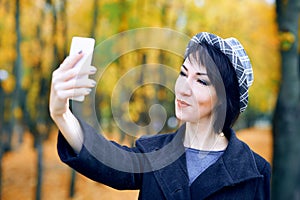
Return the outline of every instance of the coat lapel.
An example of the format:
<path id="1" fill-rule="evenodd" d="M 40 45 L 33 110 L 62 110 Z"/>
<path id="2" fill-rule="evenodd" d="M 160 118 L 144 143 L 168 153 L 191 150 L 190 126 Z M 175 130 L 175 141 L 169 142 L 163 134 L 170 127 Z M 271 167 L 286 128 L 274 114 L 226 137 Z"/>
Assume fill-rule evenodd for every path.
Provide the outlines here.
<path id="1" fill-rule="evenodd" d="M 166 199 L 190 199 L 189 182 L 187 170 L 186 166 L 185 149 L 183 145 L 183 137 L 185 133 L 185 125 L 183 125 L 173 134 L 167 134 L 162 137 L 154 137 L 144 140 L 140 140 L 136 143 L 146 152 L 155 152 L 155 157 L 148 154 L 147 158 L 153 170 L 154 176 L 158 184 L 163 192 Z M 161 165 L 164 161 L 165 165 Z M 162 151 L 159 153 L 157 152 Z"/>
<path id="2" fill-rule="evenodd" d="M 185 125 L 182 125 L 175 134 L 167 134 L 168 136 L 161 137 L 144 140 L 140 140 L 137 144 L 146 152 L 151 152 L 156 151 L 164 147 L 171 142 L 173 145 L 168 145 L 168 149 L 160 154 L 156 154 L 156 157 L 147 157 L 153 168 L 153 173 L 167 200 L 168 199 L 204 199 L 224 187 L 233 185 L 246 180 L 254 178 L 262 177 L 257 168 L 252 152 L 248 146 L 237 138 L 233 130 L 229 135 L 229 143 L 223 155 L 212 165 L 208 168 L 189 186 L 189 180 L 186 165 L 185 149 L 182 141 L 185 131 Z M 156 164 L 162 160 L 168 160 L 169 157 L 173 157 L 179 155 L 175 161 L 162 168 L 157 169 L 158 164 Z"/>
<path id="3" fill-rule="evenodd" d="M 168 150 L 164 152 L 164 157 L 174 157 L 173 155 L 175 152 L 180 152 L 180 155 L 177 153 L 174 155 L 179 155 L 176 160 L 165 167 L 158 170 L 154 171 L 154 175 L 161 188 L 165 195 L 166 199 L 176 199 L 180 200 L 183 199 L 190 200 L 189 180 L 186 165 L 185 149 L 183 145 L 183 139 L 185 132 L 185 124 L 179 128 L 172 139 L 173 144 Z M 159 159 L 164 159 L 163 157 Z"/>
<path id="4" fill-rule="evenodd" d="M 222 156 L 212 165 L 207 169 L 195 180 L 191 186 L 192 199 L 203 199 L 216 192 L 224 187 L 233 185 L 249 179 L 255 178 L 262 177 L 259 172 L 256 165 L 252 152 L 248 146 L 244 143 L 236 138 L 235 134 L 232 130 L 229 139 L 229 143 L 227 148 Z"/>
<path id="5" fill-rule="evenodd" d="M 167 199 L 179 199 L 177 200 L 184 199 L 189 200 L 190 198 L 190 189 L 188 184 L 189 180 L 188 176 L 185 161 L 186 163 L 185 155 L 182 155 L 177 161 L 166 167 L 160 170 L 154 172 L 155 177 L 158 183 L 159 183 L 166 198 Z"/>

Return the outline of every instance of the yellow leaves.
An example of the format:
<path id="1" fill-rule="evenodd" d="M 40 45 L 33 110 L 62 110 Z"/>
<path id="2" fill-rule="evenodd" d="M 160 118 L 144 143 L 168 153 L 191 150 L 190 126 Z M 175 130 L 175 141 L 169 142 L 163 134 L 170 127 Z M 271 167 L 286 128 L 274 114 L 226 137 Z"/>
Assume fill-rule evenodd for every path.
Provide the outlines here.
<path id="1" fill-rule="evenodd" d="M 159 89 L 157 93 L 157 96 L 158 100 L 163 101 L 161 100 L 166 100 L 167 98 L 167 94 L 165 90 L 166 89 Z"/>
<path id="2" fill-rule="evenodd" d="M 33 39 L 31 40 L 22 42 L 21 46 L 22 56 L 24 60 L 26 65 L 25 66 L 29 67 L 33 67 L 38 65 L 41 59 L 42 51 L 41 47 L 40 46 L 39 42 L 37 39 Z"/>
<path id="3" fill-rule="evenodd" d="M 0 21 L 0 65 L 2 69 L 3 63 L 8 64 L 8 63 L 12 63 L 16 56 L 15 47 L 15 43 L 16 39 L 14 21 L 14 17 L 12 13 L 5 13 L 3 19 L 1 16 Z M 0 10 L 1 13 L 3 11 L 1 10 Z"/>
<path id="4" fill-rule="evenodd" d="M 144 95 L 150 99 L 154 98 L 156 94 L 156 93 L 155 89 L 153 85 L 146 85 L 144 88 Z"/>
<path id="5" fill-rule="evenodd" d="M 101 91 L 98 92 L 105 93 L 110 93 L 112 92 L 112 88 L 116 86 L 115 85 L 120 75 L 118 70 L 119 66 L 115 63 L 113 63 L 107 67 L 103 73 L 99 82 L 99 83 L 97 84 L 102 86 L 97 88 L 99 91 L 101 87 Z"/>
<path id="6" fill-rule="evenodd" d="M 287 51 L 291 48 L 294 43 L 296 38 L 295 39 L 295 35 L 291 32 L 287 31 L 282 31 L 279 33 L 280 45 L 282 51 Z"/>
<path id="7" fill-rule="evenodd" d="M 135 101 L 135 103 L 129 107 L 129 113 L 130 119 L 127 119 L 127 121 L 131 121 L 132 120 L 133 122 L 137 122 L 139 120 L 140 114 L 145 108 L 145 104 L 141 101 Z M 126 115 L 126 111 L 124 114 Z M 124 115 L 123 116 L 124 118 Z"/>
<path id="8" fill-rule="evenodd" d="M 27 74 L 27 76 L 23 76 L 25 77 L 22 79 L 21 85 L 22 89 L 27 90 L 30 88 L 31 84 L 31 76 L 30 78 Z"/>
<path id="9" fill-rule="evenodd" d="M 21 120 L 23 116 L 23 112 L 21 108 L 20 107 L 16 107 L 15 109 L 14 107 L 13 114 L 15 119 L 20 120 Z"/>
<path id="10" fill-rule="evenodd" d="M 277 95 L 278 80 L 280 79 L 279 72 L 279 59 L 278 48 L 277 27 L 275 23 L 275 8 L 261 1 L 247 0 L 242 1 L 238 0 L 225 0 L 221 1 L 213 0 L 191 0 L 185 4 L 186 8 L 187 24 L 186 29 L 190 36 L 202 31 L 212 32 L 223 37 L 236 37 L 244 46 L 251 60 L 254 71 L 254 83 L 250 91 L 250 102 L 256 102 L 250 105 L 255 109 L 265 112 L 270 112 L 274 107 Z"/>
<path id="11" fill-rule="evenodd" d="M 93 11 L 92 13 L 93 5 L 93 1 L 81 1 L 75 0 L 77 1 L 72 1 L 72 3 L 68 3 L 67 12 L 68 29 L 69 38 L 71 38 L 71 36 L 76 35 L 88 36 L 89 32 L 94 24 L 90 23 L 92 22 L 92 17 Z"/>
<path id="12" fill-rule="evenodd" d="M 279 62 L 278 53 L 279 41 L 276 36 L 275 9 L 261 1 L 249 0 L 188 0 L 184 1 L 180 0 L 166 1 L 158 0 L 152 1 L 102 0 L 98 3 L 99 12 L 96 36 L 98 45 L 103 40 L 108 38 L 117 32 L 133 28 L 150 27 L 166 27 L 180 31 L 191 36 L 201 31 L 213 32 L 223 37 L 234 36 L 241 41 L 250 57 L 252 62 L 255 74 L 255 80 L 250 92 L 250 98 L 251 106 L 262 111 L 270 111 L 273 107 L 276 99 L 277 85 L 279 78 Z M 28 1 L 22 0 L 21 16 L 22 30 L 22 41 L 21 48 L 23 63 L 23 73 L 22 88 L 28 90 L 27 105 L 28 109 L 34 113 L 38 112 L 35 105 L 39 96 L 41 77 L 51 77 L 52 62 L 57 60 L 58 56 L 53 53 L 54 48 L 53 44 L 57 45 L 59 54 L 68 49 L 72 35 L 89 36 L 92 26 L 96 26 L 93 22 L 93 0 L 75 0 L 67 4 L 67 9 L 65 14 L 56 1 L 58 15 L 56 27 L 53 27 L 53 18 L 50 10 L 45 9 L 44 1 Z M 96 66 L 107 68 L 98 84 L 97 91 L 104 100 L 98 105 L 108 118 L 109 117 L 110 107 L 110 98 L 118 80 L 129 71 L 139 65 L 153 63 L 160 63 L 178 69 L 181 63 L 181 57 L 174 58 L 164 52 L 164 58 L 160 57 L 162 52 L 143 49 L 127 53 L 114 61 L 108 66 Z M 11 10 L 6 12 L 0 0 L 0 67 L 12 73 L 13 65 L 16 56 L 15 45 L 16 37 L 14 23 L 14 2 L 10 1 Z M 164 89 L 158 89 L 151 85 L 145 85 L 133 92 L 134 100 L 129 104 L 130 116 L 135 122 L 139 119 L 139 115 L 146 110 L 144 100 L 153 98 L 160 101 L 170 101 L 172 95 Z M 121 52 L 134 43 L 138 44 L 147 38 L 139 36 L 130 40 L 121 39 L 116 49 L 107 48 L 107 52 L 96 52 L 99 59 L 107 57 L 109 52 Z M 3 83 L 4 92 L 11 93 L 15 87 L 15 81 L 13 75 Z M 137 83 L 141 75 L 136 73 L 136 76 L 124 84 L 124 90 Z M 281 41 L 291 43 L 294 39 L 289 35 L 282 35 Z M 44 43 L 42 48 L 37 37 L 38 25 L 41 29 L 41 37 Z M 152 77 L 159 79 L 159 72 L 152 71 Z M 175 45 L 176 41 L 169 40 L 168 45 Z M 57 33 L 53 36 L 53 29 L 57 27 Z M 149 75 L 141 78 L 145 83 Z M 143 54 L 147 58 L 145 62 L 142 58 Z M 67 33 L 63 31 L 66 26 L 68 28 Z M 157 41 L 162 38 L 157 34 Z M 39 77 L 33 75 L 40 73 Z M 44 13 L 44 21 L 41 21 Z"/>
<path id="13" fill-rule="evenodd" d="M 15 88 L 16 82 L 15 77 L 11 75 L 8 75 L 7 79 L 3 80 L 1 84 L 2 84 L 3 91 L 7 94 L 8 94 L 12 93 Z"/>
<path id="14" fill-rule="evenodd" d="M 40 95 L 39 97 L 40 88 L 41 86 L 39 81 L 38 76 L 37 74 L 34 74 L 31 80 L 31 84 L 30 89 L 27 94 L 27 98 L 26 105 L 27 109 L 29 112 L 32 119 L 37 119 L 38 113 L 38 112 L 42 112 L 37 109 L 37 102 L 39 101 Z"/>

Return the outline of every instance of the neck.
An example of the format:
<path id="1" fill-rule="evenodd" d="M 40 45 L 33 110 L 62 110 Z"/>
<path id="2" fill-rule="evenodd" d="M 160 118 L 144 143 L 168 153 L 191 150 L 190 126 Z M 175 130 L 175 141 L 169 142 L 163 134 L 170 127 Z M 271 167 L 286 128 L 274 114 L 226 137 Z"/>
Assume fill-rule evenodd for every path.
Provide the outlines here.
<path id="1" fill-rule="evenodd" d="M 216 133 L 213 128 L 213 126 L 207 126 L 207 123 L 199 123 L 201 122 L 195 123 L 187 122 L 186 124 L 186 128 L 184 140 L 184 146 L 190 148 L 192 148 L 205 151 L 215 151 L 224 150 L 227 146 L 228 142 L 226 138 L 227 137 L 221 136 L 224 134 L 220 133 Z"/>

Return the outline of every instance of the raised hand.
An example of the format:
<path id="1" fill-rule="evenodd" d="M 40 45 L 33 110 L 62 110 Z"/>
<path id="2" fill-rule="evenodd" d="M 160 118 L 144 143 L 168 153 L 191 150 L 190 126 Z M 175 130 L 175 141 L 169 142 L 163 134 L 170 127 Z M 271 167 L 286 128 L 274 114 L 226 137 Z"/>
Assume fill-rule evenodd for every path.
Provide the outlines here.
<path id="1" fill-rule="evenodd" d="M 55 70 L 52 75 L 52 79 L 50 97 L 50 101 L 49 106 L 51 117 L 54 118 L 58 116 L 61 116 L 68 111 L 69 107 L 68 102 L 69 98 L 78 96 L 87 95 L 91 92 L 91 88 L 95 86 L 96 82 L 92 79 L 88 79 L 83 75 L 90 75 L 96 73 L 96 68 L 92 66 L 84 67 L 81 71 L 76 67 L 74 67 L 77 62 L 84 56 L 81 52 L 76 55 L 72 56 L 66 58 L 61 64 L 58 69 Z"/>

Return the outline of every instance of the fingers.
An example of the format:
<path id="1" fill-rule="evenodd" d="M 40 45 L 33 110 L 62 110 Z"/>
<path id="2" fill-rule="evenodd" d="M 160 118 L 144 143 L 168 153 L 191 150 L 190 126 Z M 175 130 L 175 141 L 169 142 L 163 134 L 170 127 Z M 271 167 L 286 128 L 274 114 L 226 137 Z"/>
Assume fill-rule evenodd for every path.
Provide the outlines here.
<path id="1" fill-rule="evenodd" d="M 62 70 L 66 70 L 74 67 L 77 62 L 83 57 L 83 53 L 80 52 L 77 54 L 66 57 L 64 61 L 61 64 L 59 68 Z"/>
<path id="2" fill-rule="evenodd" d="M 91 75 L 95 74 L 97 70 L 96 67 L 92 66 L 82 68 L 79 72 L 77 68 L 71 68 L 67 70 L 66 69 L 62 70 L 60 68 L 54 71 L 52 79 L 55 81 L 66 81 L 79 77 Z"/>
<path id="3" fill-rule="evenodd" d="M 90 88 L 95 87 L 96 83 L 94 80 L 88 78 L 88 76 L 96 73 L 97 69 L 96 67 L 90 66 L 86 67 L 82 67 L 80 70 L 76 67 L 74 67 L 77 62 L 82 58 L 83 54 L 80 54 L 72 56 L 66 58 L 59 67 L 59 68 L 54 71 L 52 75 L 52 81 L 51 86 L 49 107 L 51 115 L 54 116 L 63 115 L 68 109 L 68 99 L 79 96 L 86 96 L 93 90 Z"/>
<path id="4" fill-rule="evenodd" d="M 86 95 L 90 92 L 90 88 L 95 87 L 96 83 L 94 80 L 88 78 L 88 76 L 96 73 L 97 68 L 93 66 L 82 67 L 80 70 L 76 67 L 73 66 L 82 58 L 82 53 L 77 55 L 71 56 L 66 58 L 57 70 L 54 71 L 52 75 L 52 85 L 51 87 L 53 91 L 52 93 L 54 98 L 56 97 L 63 101 L 70 97 Z"/>
<path id="5" fill-rule="evenodd" d="M 70 81 L 58 82 L 54 82 L 53 85 L 55 91 L 64 90 L 76 89 L 81 88 L 90 88 L 95 87 L 96 83 L 94 80 L 83 77 L 81 78 L 75 78 L 68 80 Z"/>
<path id="6" fill-rule="evenodd" d="M 58 90 L 56 94 L 58 99 L 65 100 L 63 99 L 68 99 L 73 97 L 84 96 L 88 95 L 92 90 L 91 88 L 73 88 L 75 89 L 62 90 Z"/>
<path id="7" fill-rule="evenodd" d="M 53 94 L 54 98 L 55 96 L 62 101 L 64 101 L 69 98 L 78 96 L 87 95 L 91 92 L 91 88 L 95 87 L 97 83 L 93 80 L 88 78 L 88 75 L 96 73 L 96 68 L 92 66 L 86 68 L 88 69 L 80 72 L 80 76 L 72 69 L 67 70 L 63 73 L 62 71 L 57 71 L 53 73 L 52 82 L 52 86 Z"/>

